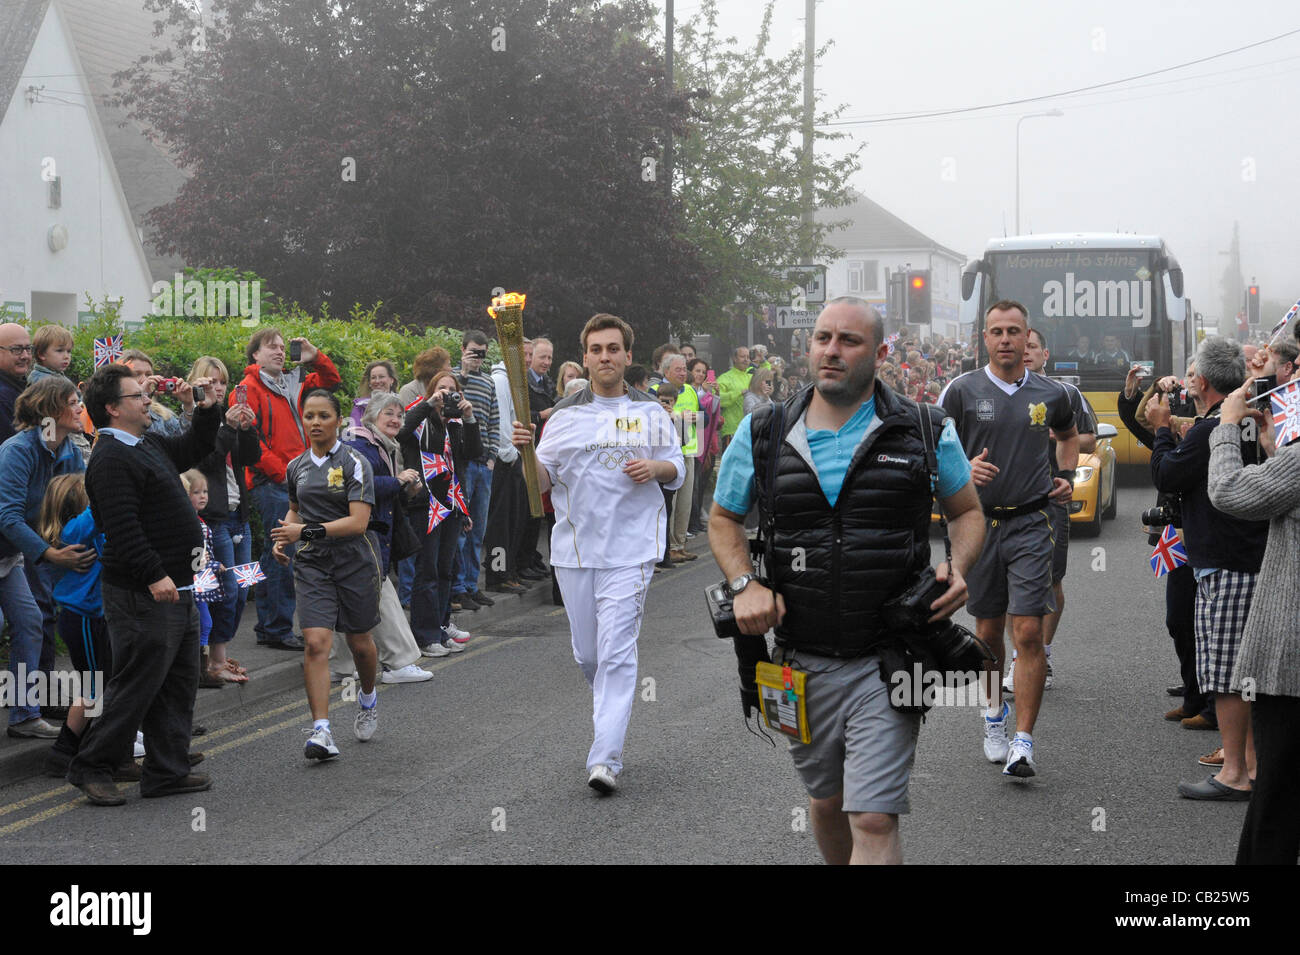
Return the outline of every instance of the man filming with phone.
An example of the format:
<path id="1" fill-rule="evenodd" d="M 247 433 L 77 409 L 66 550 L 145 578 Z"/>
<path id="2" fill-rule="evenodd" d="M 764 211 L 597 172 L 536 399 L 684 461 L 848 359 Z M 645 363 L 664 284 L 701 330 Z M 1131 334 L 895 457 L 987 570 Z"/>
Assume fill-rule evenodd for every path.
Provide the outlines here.
<path id="1" fill-rule="evenodd" d="M 288 512 L 289 500 L 285 474 L 288 463 L 306 450 L 307 444 L 301 421 L 301 397 L 318 388 L 332 390 L 342 382 L 334 363 L 305 338 L 290 339 L 288 348 L 280 329 L 264 326 L 253 334 L 246 349 L 247 364 L 242 381 L 231 391 L 230 405 L 245 403 L 255 412 L 262 451 L 257 464 L 248 470 L 248 481 L 264 526 L 266 546 L 259 564 L 267 579 L 256 591 L 257 624 L 255 628 L 258 644 L 286 650 L 304 650 L 304 642 L 294 632 L 295 595 L 292 570 L 273 559 L 271 533 Z M 295 365 L 286 372 L 286 359 Z M 303 372 L 307 365 L 314 366 L 310 374 Z"/>
<path id="2" fill-rule="evenodd" d="M 901 863 L 898 815 L 909 811 L 908 786 L 921 717 L 893 708 L 880 653 L 897 637 L 883 621 L 884 605 L 932 572 L 942 594 L 928 605 L 930 622 L 948 619 L 966 600 L 965 574 L 982 548 L 984 528 L 970 467 L 955 433 L 938 408 L 917 405 L 875 380 L 875 368 L 887 355 L 882 317 L 862 299 L 846 297 L 829 302 L 817 319 L 809 351 L 814 384 L 781 405 L 768 405 L 742 420 L 722 459 L 708 531 L 713 553 L 727 580 L 741 637 L 737 638 L 745 713 L 758 704 L 754 662 L 767 662 L 766 630 L 775 626 L 776 663 L 805 675 L 808 742 L 792 741 L 789 748 L 810 800 L 813 829 L 823 856 L 830 864 Z M 951 521 L 952 560 L 930 571 L 931 464 L 938 473 L 934 489 Z M 743 518 L 754 501 L 769 535 L 771 559 L 763 569 L 768 580 L 756 578 Z M 776 455 L 771 488 L 765 478 L 771 455 Z M 933 437 L 934 459 L 926 452 L 925 430 Z"/>

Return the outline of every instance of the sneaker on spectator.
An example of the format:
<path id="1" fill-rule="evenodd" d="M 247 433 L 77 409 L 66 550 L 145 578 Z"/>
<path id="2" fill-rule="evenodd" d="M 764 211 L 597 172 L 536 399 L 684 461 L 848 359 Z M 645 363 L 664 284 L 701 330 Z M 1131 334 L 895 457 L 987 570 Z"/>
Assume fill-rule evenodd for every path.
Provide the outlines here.
<path id="1" fill-rule="evenodd" d="M 451 651 L 440 642 L 436 641 L 421 649 L 422 656 L 435 658 L 449 655 Z"/>
<path id="2" fill-rule="evenodd" d="M 458 643 L 451 639 L 449 639 L 441 645 L 450 653 L 463 653 L 466 649 L 462 644 Z"/>
<path id="3" fill-rule="evenodd" d="M 488 583 L 487 590 L 494 592 L 508 594 L 522 594 L 527 589 L 520 584 L 511 580 L 505 580 L 494 583 Z"/>
<path id="4" fill-rule="evenodd" d="M 495 605 L 495 601 L 481 592 L 478 590 L 466 593 L 469 598 L 480 606 L 490 607 Z"/>
<path id="5" fill-rule="evenodd" d="M 466 644 L 471 638 L 470 633 L 456 626 L 453 622 L 449 622 L 445 629 L 450 639 L 458 644 Z"/>
<path id="6" fill-rule="evenodd" d="M 304 754 L 307 759 L 325 760 L 339 756 L 339 751 L 333 740 L 330 730 L 326 728 L 322 728 L 310 731 L 310 736 L 304 748 Z"/>
<path id="7" fill-rule="evenodd" d="M 61 730 L 41 717 L 34 718 L 15 724 L 9 724 L 7 731 L 7 736 L 15 738 L 58 739 Z"/>
<path id="8" fill-rule="evenodd" d="M 450 604 L 450 608 L 451 612 L 459 613 L 467 610 L 476 612 L 478 607 L 474 602 L 469 600 L 464 594 L 454 594 L 451 599 Z"/>
<path id="9" fill-rule="evenodd" d="M 433 675 L 431 671 L 427 671 L 413 663 L 394 670 L 384 670 L 381 676 L 381 682 L 388 684 L 411 683 L 422 682 L 432 679 Z"/>
<path id="10" fill-rule="evenodd" d="M 354 722 L 354 731 L 356 738 L 360 741 L 367 741 L 372 738 L 377 728 L 377 698 L 375 702 L 370 708 L 360 704 Z"/>

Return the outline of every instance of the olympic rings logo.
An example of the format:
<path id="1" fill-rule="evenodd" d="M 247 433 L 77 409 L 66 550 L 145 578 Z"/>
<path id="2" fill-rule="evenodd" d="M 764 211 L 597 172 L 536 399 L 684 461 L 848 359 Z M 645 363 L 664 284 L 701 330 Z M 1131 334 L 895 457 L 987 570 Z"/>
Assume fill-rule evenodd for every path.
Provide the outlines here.
<path id="1" fill-rule="evenodd" d="M 618 468 L 628 460 L 632 458 L 633 452 L 630 450 L 602 450 L 598 455 L 598 462 L 608 469 L 613 470 Z"/>

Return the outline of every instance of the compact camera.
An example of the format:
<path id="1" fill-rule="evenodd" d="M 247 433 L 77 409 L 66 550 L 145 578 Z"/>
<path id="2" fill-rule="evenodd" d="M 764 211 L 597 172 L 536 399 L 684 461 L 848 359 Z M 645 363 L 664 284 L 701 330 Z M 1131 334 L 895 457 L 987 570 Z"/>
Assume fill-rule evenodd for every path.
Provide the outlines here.
<path id="1" fill-rule="evenodd" d="M 183 383 L 182 379 L 173 377 L 164 379 L 159 384 L 160 389 L 166 393 L 173 394 L 177 392 L 179 386 Z"/>

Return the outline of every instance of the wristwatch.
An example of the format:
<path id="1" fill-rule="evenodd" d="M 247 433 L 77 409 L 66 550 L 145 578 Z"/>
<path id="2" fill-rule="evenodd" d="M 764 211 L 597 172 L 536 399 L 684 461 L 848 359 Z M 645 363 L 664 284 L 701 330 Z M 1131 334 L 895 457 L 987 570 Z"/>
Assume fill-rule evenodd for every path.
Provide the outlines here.
<path id="1" fill-rule="evenodd" d="M 753 573 L 746 573 L 728 582 L 728 586 L 733 596 L 737 595 L 747 587 L 749 583 L 758 579 L 757 575 Z"/>
<path id="2" fill-rule="evenodd" d="M 300 534 L 300 540 L 307 542 L 327 537 L 327 533 L 325 527 L 321 524 L 309 524 L 304 526 Z"/>

